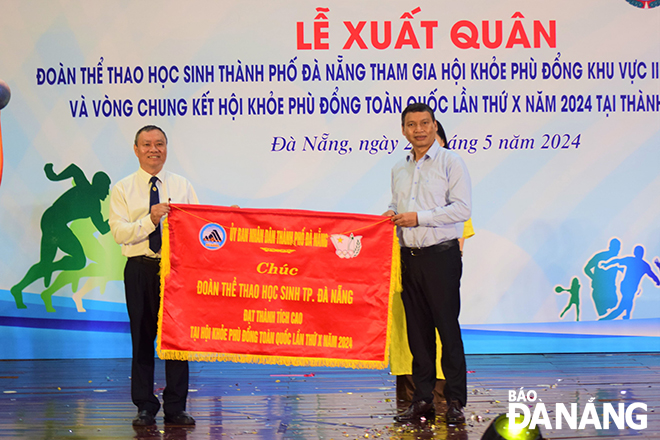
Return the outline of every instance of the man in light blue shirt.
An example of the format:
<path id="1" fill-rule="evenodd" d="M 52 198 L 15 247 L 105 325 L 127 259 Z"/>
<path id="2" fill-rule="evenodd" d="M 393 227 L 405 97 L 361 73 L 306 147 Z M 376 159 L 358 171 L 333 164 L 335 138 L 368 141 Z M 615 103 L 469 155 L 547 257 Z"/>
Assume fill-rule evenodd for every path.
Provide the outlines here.
<path id="1" fill-rule="evenodd" d="M 471 217 L 471 182 L 465 163 L 457 154 L 440 146 L 435 139 L 437 126 L 432 109 L 425 104 L 417 103 L 408 106 L 402 113 L 402 132 L 412 146 L 410 153 L 392 168 L 392 201 L 386 214 L 396 226 L 401 248 L 403 300 L 406 317 L 409 344 L 413 359 L 413 380 L 415 387 L 411 407 L 394 418 L 401 423 L 417 422 L 423 419 L 434 420 L 433 391 L 436 379 L 435 361 L 436 357 L 435 331 L 436 327 L 442 343 L 442 368 L 446 381 L 444 392 L 448 407 L 445 422 L 452 424 L 465 422 L 463 408 L 467 402 L 466 368 L 464 351 L 458 319 L 460 310 L 460 282 L 462 263 L 458 240 L 462 235 L 463 223 Z"/>

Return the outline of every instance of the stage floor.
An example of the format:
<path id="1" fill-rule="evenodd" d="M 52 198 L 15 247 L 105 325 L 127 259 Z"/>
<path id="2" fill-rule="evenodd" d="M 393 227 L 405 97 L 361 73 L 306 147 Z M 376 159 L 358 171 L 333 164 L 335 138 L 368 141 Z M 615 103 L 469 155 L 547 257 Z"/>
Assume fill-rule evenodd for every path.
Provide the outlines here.
<path id="1" fill-rule="evenodd" d="M 198 420 L 195 429 L 164 427 L 161 410 L 156 427 L 136 431 L 130 424 L 136 410 L 130 400 L 130 359 L 78 360 L 0 361 L 0 437 L 15 439 L 303 439 L 480 439 L 494 417 L 509 410 L 509 390 L 534 391 L 547 408 L 551 429 L 541 428 L 544 438 L 565 439 L 583 439 L 660 438 L 660 357 L 656 354 L 555 354 L 551 355 L 471 355 L 467 357 L 469 402 L 466 408 L 467 423 L 462 426 L 446 426 L 439 415 L 435 425 L 416 427 L 396 425 L 391 418 L 396 413 L 395 380 L 387 371 L 220 363 L 191 363 L 190 390 L 187 409 Z M 608 429 L 596 429 L 595 424 L 603 422 L 602 409 L 607 403 L 617 409 L 620 402 L 627 409 L 637 402 L 647 404 L 647 412 L 636 408 L 629 419 L 639 425 L 646 415 L 646 429 L 632 429 L 628 423 L 620 429 L 611 421 Z M 585 422 L 584 429 L 556 428 L 556 403 L 577 404 L 577 423 Z M 164 382 L 164 362 L 157 360 L 155 388 L 161 393 Z M 591 400 L 595 405 L 597 417 L 589 416 L 588 405 Z M 533 413 L 538 401 L 526 403 Z"/>

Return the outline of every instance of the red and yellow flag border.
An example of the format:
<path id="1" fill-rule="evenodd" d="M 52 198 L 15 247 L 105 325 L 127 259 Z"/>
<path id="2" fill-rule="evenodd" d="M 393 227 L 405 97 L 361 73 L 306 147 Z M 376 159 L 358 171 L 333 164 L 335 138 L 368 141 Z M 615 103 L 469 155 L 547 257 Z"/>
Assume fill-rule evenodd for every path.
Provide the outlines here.
<path id="1" fill-rule="evenodd" d="M 207 362 L 223 361 L 245 363 L 270 364 L 293 366 L 310 366 L 343 367 L 358 369 L 385 369 L 389 365 L 392 324 L 392 303 L 395 292 L 401 293 L 401 277 L 400 248 L 395 228 L 392 229 L 391 267 L 387 311 L 387 318 L 386 341 L 383 360 L 376 361 L 319 357 L 300 357 L 269 355 L 261 355 L 171 350 L 161 349 L 161 332 L 163 321 L 163 309 L 166 282 L 171 270 L 170 230 L 168 221 L 166 219 L 163 223 L 163 235 L 161 255 L 161 268 L 160 272 L 161 284 L 160 294 L 161 298 L 158 319 L 157 353 L 161 359 L 172 360 L 202 361 Z"/>

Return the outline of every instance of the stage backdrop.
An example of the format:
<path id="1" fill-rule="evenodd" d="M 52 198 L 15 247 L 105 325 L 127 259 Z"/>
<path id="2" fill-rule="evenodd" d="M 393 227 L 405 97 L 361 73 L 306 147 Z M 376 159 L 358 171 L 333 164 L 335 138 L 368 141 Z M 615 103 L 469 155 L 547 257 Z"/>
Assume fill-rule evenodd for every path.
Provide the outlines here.
<path id="1" fill-rule="evenodd" d="M 660 9 L 655 2 L 626 0 L 570 1 L 338 1 L 313 3 L 302 1 L 199 1 L 185 6 L 180 2 L 2 0 L 0 4 L 0 78 L 11 87 L 11 100 L 0 112 L 3 171 L 0 190 L 0 359 L 131 356 L 122 280 L 124 258 L 107 230 L 106 181 L 113 183 L 138 169 L 132 146 L 135 132 L 146 123 L 162 126 L 169 138 L 167 169 L 190 178 L 202 204 L 265 209 L 294 209 L 379 215 L 386 210 L 390 198 L 390 169 L 410 148 L 401 133 L 400 112 L 409 102 L 428 102 L 448 133 L 449 147 L 465 159 L 473 181 L 473 219 L 476 235 L 465 243 L 461 317 L 467 353 L 660 351 L 660 197 Z"/>

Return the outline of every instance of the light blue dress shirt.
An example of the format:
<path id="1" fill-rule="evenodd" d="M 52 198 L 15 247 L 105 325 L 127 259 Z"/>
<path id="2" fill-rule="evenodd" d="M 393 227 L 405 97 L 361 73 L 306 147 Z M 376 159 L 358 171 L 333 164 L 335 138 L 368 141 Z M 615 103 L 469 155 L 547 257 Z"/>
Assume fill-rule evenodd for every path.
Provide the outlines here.
<path id="1" fill-rule="evenodd" d="M 436 141 L 419 161 L 415 162 L 413 150 L 392 168 L 392 200 L 388 208 L 396 213 L 417 212 L 418 227 L 398 227 L 397 233 L 401 246 L 418 248 L 431 246 L 449 240 L 461 238 L 463 229 L 463 223 L 471 217 L 471 181 L 466 165 L 458 154 L 442 147 Z"/>

